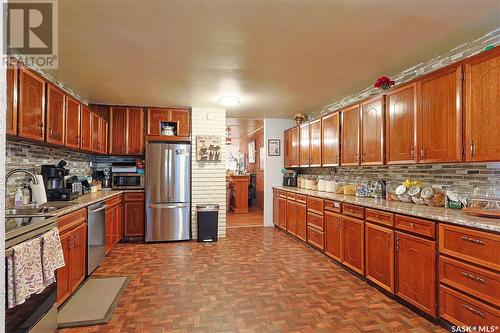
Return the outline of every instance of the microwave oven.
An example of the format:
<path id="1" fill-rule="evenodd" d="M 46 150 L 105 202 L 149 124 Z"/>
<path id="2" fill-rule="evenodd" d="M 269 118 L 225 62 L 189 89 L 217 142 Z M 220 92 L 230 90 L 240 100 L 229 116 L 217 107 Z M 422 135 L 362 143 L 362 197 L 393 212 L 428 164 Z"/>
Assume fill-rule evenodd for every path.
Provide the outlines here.
<path id="1" fill-rule="evenodd" d="M 112 173 L 112 188 L 120 190 L 133 189 L 144 189 L 144 175 L 135 173 Z"/>

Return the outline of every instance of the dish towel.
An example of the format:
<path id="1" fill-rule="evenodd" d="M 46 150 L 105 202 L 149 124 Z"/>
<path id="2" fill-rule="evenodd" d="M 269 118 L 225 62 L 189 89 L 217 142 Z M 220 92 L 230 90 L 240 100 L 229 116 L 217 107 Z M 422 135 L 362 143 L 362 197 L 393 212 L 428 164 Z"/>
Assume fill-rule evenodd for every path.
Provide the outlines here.
<path id="1" fill-rule="evenodd" d="M 57 228 L 54 228 L 49 231 L 45 233 L 41 236 L 42 242 L 42 265 L 44 288 L 56 281 L 55 274 L 56 270 L 61 267 L 65 266 L 64 256 L 58 230 Z"/>
<path id="2" fill-rule="evenodd" d="M 41 238 L 35 238 L 14 246 L 12 255 L 7 258 L 7 276 L 8 284 L 7 295 L 8 309 L 21 304 L 33 294 L 42 292 L 44 289 L 41 254 Z"/>

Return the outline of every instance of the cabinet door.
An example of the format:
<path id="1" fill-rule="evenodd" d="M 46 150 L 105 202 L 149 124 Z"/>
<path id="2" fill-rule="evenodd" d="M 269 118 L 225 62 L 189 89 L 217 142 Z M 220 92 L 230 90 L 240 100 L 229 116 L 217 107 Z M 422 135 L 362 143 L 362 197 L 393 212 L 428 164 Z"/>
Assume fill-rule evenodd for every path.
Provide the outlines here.
<path id="1" fill-rule="evenodd" d="M 111 107 L 110 110 L 110 155 L 125 155 L 126 151 L 126 130 L 127 120 L 126 122 L 127 114 L 127 109 L 124 107 Z"/>
<path id="2" fill-rule="evenodd" d="M 126 202 L 125 205 L 124 215 L 125 220 L 124 225 L 125 225 L 124 236 L 144 236 L 145 210 L 145 205 L 144 201 L 139 201 L 137 202 Z"/>
<path id="3" fill-rule="evenodd" d="M 295 202 L 290 200 L 287 200 L 286 217 L 286 229 L 290 234 L 295 235 L 297 234 L 297 230 L 296 215 L 297 211 Z"/>
<path id="4" fill-rule="evenodd" d="M 275 194 L 273 197 L 273 221 L 274 225 L 279 225 L 279 196 Z"/>
<path id="5" fill-rule="evenodd" d="M 107 152 L 107 147 L 108 127 L 108 123 L 105 118 L 100 118 L 100 146 L 100 153 L 102 154 L 106 154 Z"/>
<path id="6" fill-rule="evenodd" d="M 92 112 L 90 113 L 91 123 L 91 150 L 94 152 L 98 153 L 100 150 L 100 117 L 96 114 Z"/>
<path id="7" fill-rule="evenodd" d="M 64 143 L 65 131 L 64 133 L 65 125 L 65 95 L 63 91 L 57 88 L 50 83 L 47 88 L 47 125 L 46 142 L 56 144 L 63 145 Z"/>
<path id="8" fill-rule="evenodd" d="M 175 122 L 177 122 L 177 136 L 184 137 L 189 137 L 190 135 L 190 130 L 191 126 L 190 121 L 190 112 L 189 110 L 177 109 L 173 109 L 171 110 L 170 111 L 170 121 Z"/>
<path id="9" fill-rule="evenodd" d="M 300 239 L 304 241 L 306 241 L 307 235 L 307 208 L 306 204 L 298 203 L 297 201 L 296 206 L 296 219 L 297 231 L 296 236 Z"/>
<path id="10" fill-rule="evenodd" d="M 384 161 L 384 122 L 385 96 L 380 96 L 361 104 L 361 145 L 360 149 L 361 159 L 361 165 L 382 165 Z"/>
<path id="11" fill-rule="evenodd" d="M 342 263 L 353 270 L 361 274 L 364 274 L 364 221 L 352 218 L 342 217 L 342 241 L 343 259 Z"/>
<path id="12" fill-rule="evenodd" d="M 75 291 L 82 281 L 84 280 L 86 271 L 86 224 L 82 223 L 71 232 L 73 239 L 73 245 L 70 251 L 70 256 L 69 260 L 70 264 L 70 268 L 69 279 L 72 292 Z"/>
<path id="13" fill-rule="evenodd" d="M 416 163 L 416 157 L 416 84 L 410 84 L 388 93 L 386 97 L 387 106 L 386 115 L 386 163 L 391 164 Z"/>
<path id="14" fill-rule="evenodd" d="M 339 261 L 342 261 L 342 219 L 341 215 L 329 212 L 325 212 L 325 253 L 329 256 Z"/>
<path id="15" fill-rule="evenodd" d="M 142 108 L 128 108 L 127 111 L 126 141 L 126 155 L 144 155 L 144 113 Z"/>
<path id="16" fill-rule="evenodd" d="M 394 231 L 390 229 L 375 225 L 370 223 L 366 223 L 365 228 L 365 246 L 366 250 L 365 254 L 366 258 L 366 274 L 367 278 L 381 287 L 394 294 L 394 245 L 393 241 L 394 237 Z"/>
<path id="17" fill-rule="evenodd" d="M 123 236 L 123 204 L 121 204 L 117 206 L 116 214 L 115 219 L 116 217 L 117 236 L 116 237 L 115 244 L 119 242 L 120 242 Z"/>
<path id="18" fill-rule="evenodd" d="M 310 166 L 314 167 L 321 166 L 321 118 L 310 123 Z"/>
<path id="19" fill-rule="evenodd" d="M 81 125 L 80 127 L 81 120 L 80 103 L 75 99 L 71 97 L 67 96 L 66 110 L 65 123 L 65 144 L 67 147 L 79 149 L 80 147 L 80 133 Z"/>
<path id="20" fill-rule="evenodd" d="M 284 168 L 291 167 L 291 162 L 292 156 L 291 158 L 292 151 L 290 135 L 290 130 L 285 130 L 284 133 L 284 138 L 283 142 L 284 148 L 283 146 L 284 152 Z"/>
<path id="21" fill-rule="evenodd" d="M 322 166 L 339 166 L 340 140 L 340 112 L 336 112 L 322 118 L 322 137 L 321 141 L 322 145 Z"/>
<path id="22" fill-rule="evenodd" d="M 279 211 L 278 224 L 282 229 L 286 229 L 286 199 L 284 198 L 279 197 L 278 199 L 279 203 Z"/>
<path id="23" fill-rule="evenodd" d="M 70 285 L 69 279 L 70 265 L 70 252 L 73 242 L 73 237 L 71 232 L 67 232 L 60 235 L 60 239 L 64 257 L 65 264 L 66 265 L 56 270 L 57 286 L 57 302 L 60 306 L 68 296 L 69 297 L 72 291 Z"/>
<path id="24" fill-rule="evenodd" d="M 105 216 L 105 254 L 108 254 L 111 249 L 113 245 L 113 235 L 115 220 L 116 216 L 115 215 L 116 210 L 113 206 L 112 208 L 106 209 Z"/>
<path id="25" fill-rule="evenodd" d="M 148 116 L 147 123 L 147 136 L 160 136 L 160 130 L 161 122 L 170 122 L 170 110 L 161 108 L 148 108 L 147 112 Z"/>
<path id="26" fill-rule="evenodd" d="M 342 126 L 341 153 L 341 165 L 359 165 L 359 130 L 360 126 L 359 117 L 359 106 L 355 105 L 341 111 L 342 117 Z"/>
<path id="27" fill-rule="evenodd" d="M 309 166 L 310 162 L 310 139 L 309 124 L 305 124 L 300 126 L 300 157 L 299 162 L 300 166 Z"/>
<path id="28" fill-rule="evenodd" d="M 462 67 L 458 66 L 441 71 L 436 74 L 422 80 L 417 83 L 418 98 L 418 131 L 417 136 L 419 145 L 417 151 L 419 162 L 424 163 L 451 162 L 461 162 L 462 154 L 462 114 L 461 110 L 462 86 Z"/>
<path id="29" fill-rule="evenodd" d="M 465 65 L 465 106 L 466 120 L 465 125 L 466 161 L 500 161 L 500 132 L 497 127 L 500 122 L 500 114 L 499 110 L 500 100 L 500 93 L 499 89 L 500 83 L 500 48 L 496 47 L 492 52 L 470 62 Z"/>
<path id="30" fill-rule="evenodd" d="M 6 133 L 12 135 L 17 135 L 17 122 L 18 100 L 18 67 L 14 64 L 12 64 L 7 67 L 6 72 L 7 98 L 6 123 Z"/>
<path id="31" fill-rule="evenodd" d="M 430 315 L 435 316 L 436 292 L 436 267 L 435 242 L 398 232 L 396 232 L 396 283 L 395 287 L 396 295 L 407 301 Z"/>
<path id="32" fill-rule="evenodd" d="M 26 69 L 22 68 L 19 73 L 19 93 L 18 116 L 18 136 L 33 140 L 44 141 L 44 131 L 45 125 L 44 121 L 45 115 L 45 81 L 33 73 Z"/>
<path id="33" fill-rule="evenodd" d="M 81 111 L 81 148 L 82 150 L 91 151 L 92 149 L 92 136 L 91 117 L 91 113 L 90 109 L 86 106 L 82 106 Z"/>
<path id="34" fill-rule="evenodd" d="M 298 127 L 294 127 L 289 130 L 290 132 L 290 160 L 289 162 L 291 167 L 298 167 L 300 163 L 299 149 L 300 145 L 300 128 Z"/>

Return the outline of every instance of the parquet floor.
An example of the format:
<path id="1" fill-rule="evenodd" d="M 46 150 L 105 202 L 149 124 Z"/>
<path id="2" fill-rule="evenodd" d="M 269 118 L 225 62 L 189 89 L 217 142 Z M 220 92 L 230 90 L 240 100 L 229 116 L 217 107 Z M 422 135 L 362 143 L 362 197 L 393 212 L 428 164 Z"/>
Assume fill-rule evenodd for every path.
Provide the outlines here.
<path id="1" fill-rule="evenodd" d="M 445 331 L 379 292 L 333 263 L 323 255 L 273 228 L 228 228 L 227 238 L 211 244 L 201 244 L 194 242 L 150 244 L 120 244 L 112 251 L 95 274 L 101 276 L 129 275 L 131 280 L 108 324 L 76 329 L 66 329 L 61 332 L 234 332 L 260 333 L 267 332 L 442 332 Z"/>
<path id="2" fill-rule="evenodd" d="M 259 208 L 251 208 L 247 214 L 236 214 L 231 211 L 227 212 L 226 218 L 226 222 L 227 228 L 238 227 L 259 226 L 263 226 L 263 210 Z"/>

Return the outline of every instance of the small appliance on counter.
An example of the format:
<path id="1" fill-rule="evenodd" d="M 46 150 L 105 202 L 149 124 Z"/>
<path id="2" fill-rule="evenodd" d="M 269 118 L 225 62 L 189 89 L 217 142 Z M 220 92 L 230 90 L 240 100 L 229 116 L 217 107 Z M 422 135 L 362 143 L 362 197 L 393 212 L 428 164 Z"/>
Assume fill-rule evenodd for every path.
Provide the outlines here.
<path id="1" fill-rule="evenodd" d="M 73 176 L 66 179 L 66 187 L 72 191 L 78 193 L 79 196 L 83 194 L 83 188 L 81 180 L 80 182 L 77 176 Z"/>
<path id="2" fill-rule="evenodd" d="M 101 190 L 112 190 L 111 171 L 109 167 L 105 167 L 103 171 L 103 177 L 101 182 L 102 186 Z"/>
<path id="3" fill-rule="evenodd" d="M 297 187 L 297 173 L 294 171 L 287 171 L 283 173 L 283 186 L 296 187 Z"/>
<path id="4" fill-rule="evenodd" d="M 67 188 L 65 178 L 69 173 L 69 169 L 66 169 L 67 161 L 61 160 L 55 165 L 41 165 L 41 172 L 43 179 L 45 187 L 48 202 L 49 201 L 66 201 L 73 200 L 78 198 L 78 192 L 73 191 L 72 188 Z"/>

